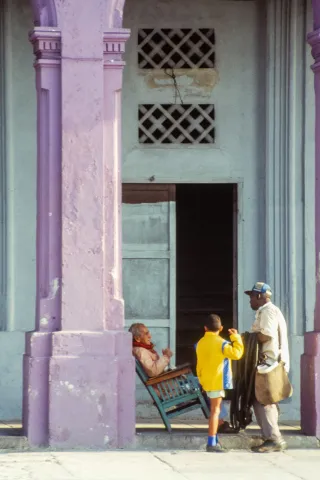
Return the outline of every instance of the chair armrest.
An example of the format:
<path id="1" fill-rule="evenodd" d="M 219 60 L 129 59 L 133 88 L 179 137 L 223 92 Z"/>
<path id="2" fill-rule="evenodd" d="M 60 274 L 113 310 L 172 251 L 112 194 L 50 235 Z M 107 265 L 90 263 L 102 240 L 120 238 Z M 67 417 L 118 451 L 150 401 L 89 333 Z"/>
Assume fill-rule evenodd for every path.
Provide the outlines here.
<path id="1" fill-rule="evenodd" d="M 146 383 L 147 386 L 150 386 L 155 385 L 168 380 L 179 377 L 182 375 L 193 373 L 192 372 L 190 364 L 185 364 L 175 368 L 174 370 L 167 372 L 166 372 L 155 377 L 150 378 Z"/>

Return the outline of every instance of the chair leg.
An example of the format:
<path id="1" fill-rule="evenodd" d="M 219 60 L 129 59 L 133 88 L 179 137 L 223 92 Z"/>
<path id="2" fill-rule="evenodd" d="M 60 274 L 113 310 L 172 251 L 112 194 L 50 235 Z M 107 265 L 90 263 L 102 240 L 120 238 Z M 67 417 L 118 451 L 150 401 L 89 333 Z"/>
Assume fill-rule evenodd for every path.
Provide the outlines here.
<path id="1" fill-rule="evenodd" d="M 170 433 L 172 432 L 172 429 L 170 421 L 165 412 L 164 415 L 163 414 L 162 419 L 165 425 L 167 432 Z"/>
<path id="2" fill-rule="evenodd" d="M 167 433 L 171 433 L 172 429 L 170 421 L 165 411 L 162 406 L 156 405 L 157 408 L 164 424 L 166 429 L 169 432 Z"/>

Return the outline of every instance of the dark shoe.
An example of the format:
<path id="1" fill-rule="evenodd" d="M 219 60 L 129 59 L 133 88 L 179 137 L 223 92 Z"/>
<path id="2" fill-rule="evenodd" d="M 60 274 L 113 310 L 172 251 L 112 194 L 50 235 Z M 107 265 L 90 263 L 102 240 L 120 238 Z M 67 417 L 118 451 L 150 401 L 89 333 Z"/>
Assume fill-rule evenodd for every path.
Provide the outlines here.
<path id="1" fill-rule="evenodd" d="M 216 444 L 218 445 L 212 446 L 207 445 L 206 447 L 206 451 L 212 453 L 224 453 L 225 451 L 222 447 L 220 443 Z"/>
<path id="2" fill-rule="evenodd" d="M 238 430 L 234 428 L 226 421 L 224 423 L 219 426 L 218 431 L 219 434 L 237 434 L 238 432 Z"/>
<path id="3" fill-rule="evenodd" d="M 253 447 L 251 450 L 256 453 L 263 453 L 280 452 L 286 450 L 287 446 L 286 442 L 283 440 L 279 440 L 281 441 L 277 442 L 270 440 L 266 440 L 263 444 L 257 447 Z"/>

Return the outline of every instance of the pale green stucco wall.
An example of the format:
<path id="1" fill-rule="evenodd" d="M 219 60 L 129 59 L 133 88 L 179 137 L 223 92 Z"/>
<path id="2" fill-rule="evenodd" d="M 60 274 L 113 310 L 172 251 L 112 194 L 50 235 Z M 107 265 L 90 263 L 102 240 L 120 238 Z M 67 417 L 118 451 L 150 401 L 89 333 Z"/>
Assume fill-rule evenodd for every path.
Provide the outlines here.
<path id="1" fill-rule="evenodd" d="M 22 366 L 22 356 L 24 349 L 24 332 L 33 329 L 35 318 L 35 237 L 36 211 L 36 103 L 32 48 L 28 40 L 28 32 L 32 27 L 32 16 L 29 0 L 7 0 L 5 19 L 5 33 L 0 38 L 5 43 L 6 117 L 7 203 L 7 258 L 8 266 L 7 331 L 0 333 L 0 389 L 1 393 L 0 410 L 0 419 L 21 417 Z"/>
<path id="2" fill-rule="evenodd" d="M 32 15 L 28 0 L 11 0 L 8 4 L 7 28 L 6 37 L 6 50 L 7 54 L 6 65 L 7 94 L 6 96 L 8 120 L 7 125 L 7 151 L 9 207 L 8 224 L 9 265 L 8 267 L 9 279 L 8 330 L 28 330 L 34 327 L 35 263 L 36 181 L 36 100 L 34 76 L 32 47 L 28 40 L 28 33 L 32 27 Z"/>
<path id="3" fill-rule="evenodd" d="M 7 0 L 5 43 L 6 60 L 5 67 L 7 89 L 6 98 L 8 217 L 8 305 L 7 332 L 0 332 L 0 389 L 1 393 L 0 410 L 0 419 L 19 417 L 21 413 L 22 358 L 24 347 L 24 332 L 34 327 L 35 283 L 36 158 L 36 104 L 32 48 L 28 41 L 28 32 L 32 27 L 32 18 L 28 0 Z M 252 236 L 251 232 L 256 231 L 260 219 L 263 230 L 264 218 L 260 218 L 258 209 L 251 203 L 263 197 L 256 184 L 256 178 L 247 175 L 251 166 L 263 175 L 262 166 L 255 166 L 255 156 L 260 147 L 255 138 L 256 130 L 249 132 L 254 142 L 246 145 L 238 164 L 237 139 L 225 135 L 224 150 L 215 149 L 214 155 L 206 148 L 206 156 L 200 156 L 195 149 L 186 149 L 178 159 L 178 149 L 149 151 L 148 155 L 136 144 L 136 104 L 143 101 L 172 101 L 172 93 L 165 89 L 155 89 L 151 92 L 146 91 L 144 78 L 139 77 L 136 66 L 136 54 L 134 44 L 138 24 L 147 27 L 158 18 L 156 12 L 145 11 L 145 20 L 139 16 L 138 0 L 128 0 L 125 26 L 133 27 L 133 34 L 127 48 L 127 66 L 124 77 L 124 102 L 123 155 L 124 163 L 123 178 L 125 182 L 145 182 L 154 173 L 159 182 L 205 182 L 210 175 L 211 181 L 237 181 L 245 183 L 242 201 L 243 216 L 246 220 L 241 239 L 241 245 L 245 247 L 240 272 L 242 288 L 250 286 L 264 271 L 264 248 L 258 246 L 259 235 Z M 312 62 L 309 47 L 306 43 L 305 142 L 304 148 L 305 168 L 305 210 L 304 227 L 306 272 L 299 272 L 299 277 L 303 275 L 305 288 L 311 287 L 305 307 L 306 327 L 312 329 L 313 310 L 314 250 L 313 210 L 314 188 L 314 109 L 313 76 L 309 66 Z M 234 54 L 234 44 L 238 39 L 227 32 L 220 26 L 218 30 L 220 39 L 225 39 L 229 49 L 222 64 L 221 83 L 208 95 L 216 104 L 221 126 L 227 125 L 226 114 L 231 90 L 237 103 L 239 96 L 239 84 L 235 86 L 230 65 L 230 55 Z M 291 336 L 291 347 L 295 354 L 292 362 L 296 391 L 294 403 L 288 410 L 288 415 L 298 415 L 299 366 L 302 343 L 303 320 L 301 319 L 297 333 Z M 180 26 L 182 21 L 189 27 L 188 8 L 182 10 L 169 8 L 171 25 Z M 258 89 L 253 71 L 256 67 L 247 62 L 247 81 L 243 91 L 247 96 Z M 246 305 L 240 305 L 242 327 L 248 327 L 252 319 L 250 308 Z M 248 41 L 241 40 L 254 59 L 261 61 L 258 53 Z M 246 18 L 248 24 L 256 19 L 256 13 L 250 1 L 246 7 L 251 15 Z M 256 99 L 250 97 L 244 108 L 257 111 Z M 191 93 L 191 102 L 206 101 L 206 96 Z M 238 16 L 234 13 L 231 20 L 231 33 L 238 24 Z M 241 8 L 241 2 L 228 2 L 228 9 Z M 198 25 L 205 18 L 196 5 Z M 307 31 L 311 30 L 311 10 L 309 6 Z M 238 72 L 243 68 L 244 62 L 238 59 Z M 224 78 L 229 79 L 227 84 L 223 84 Z M 256 30 L 249 35 L 257 35 Z M 253 257 L 247 254 L 253 252 Z"/>
<path id="4" fill-rule="evenodd" d="M 174 9 L 170 0 L 159 0 L 151 3 L 147 0 L 130 0 L 125 4 L 124 25 L 132 31 L 126 47 L 123 93 L 123 182 L 129 183 L 157 183 L 239 183 L 238 246 L 239 330 L 249 330 L 255 316 L 242 292 L 258 279 L 270 282 L 274 288 L 275 303 L 281 307 L 287 319 L 290 334 L 292 377 L 295 389 L 294 397 L 283 408 L 286 418 L 299 418 L 300 398 L 300 357 L 303 352 L 303 332 L 313 328 L 314 286 L 314 104 L 313 74 L 309 66 L 313 63 L 306 35 L 312 28 L 312 4 L 304 0 L 292 0 L 291 21 L 273 14 L 272 6 L 283 6 L 281 0 L 225 2 L 221 0 L 201 0 L 196 3 L 191 0 L 176 1 Z M 216 144 L 207 146 L 155 145 L 140 145 L 138 138 L 138 104 L 171 103 L 175 100 L 172 80 L 160 71 L 141 71 L 138 67 L 137 41 L 139 28 L 182 28 L 215 27 L 216 39 L 216 82 L 212 88 L 190 80 L 186 74 L 178 72 L 177 81 L 184 103 L 214 103 L 216 114 Z M 151 415 L 150 411 L 138 407 L 138 415 Z M 287 34 L 291 36 L 287 47 L 283 37 Z M 287 107 L 290 111 L 290 120 L 283 113 Z M 294 90 L 294 101 L 287 93 Z"/>

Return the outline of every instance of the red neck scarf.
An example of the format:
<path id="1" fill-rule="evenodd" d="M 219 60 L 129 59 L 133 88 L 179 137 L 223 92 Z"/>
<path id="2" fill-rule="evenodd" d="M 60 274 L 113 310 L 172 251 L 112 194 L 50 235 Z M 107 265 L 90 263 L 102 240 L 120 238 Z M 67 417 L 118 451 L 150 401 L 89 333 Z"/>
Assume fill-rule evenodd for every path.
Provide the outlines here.
<path id="1" fill-rule="evenodd" d="M 151 343 L 150 345 L 145 344 L 141 342 L 136 342 L 138 341 L 133 340 L 133 347 L 137 347 L 142 348 L 149 350 L 154 353 L 156 353 L 154 349 L 154 344 Z"/>

